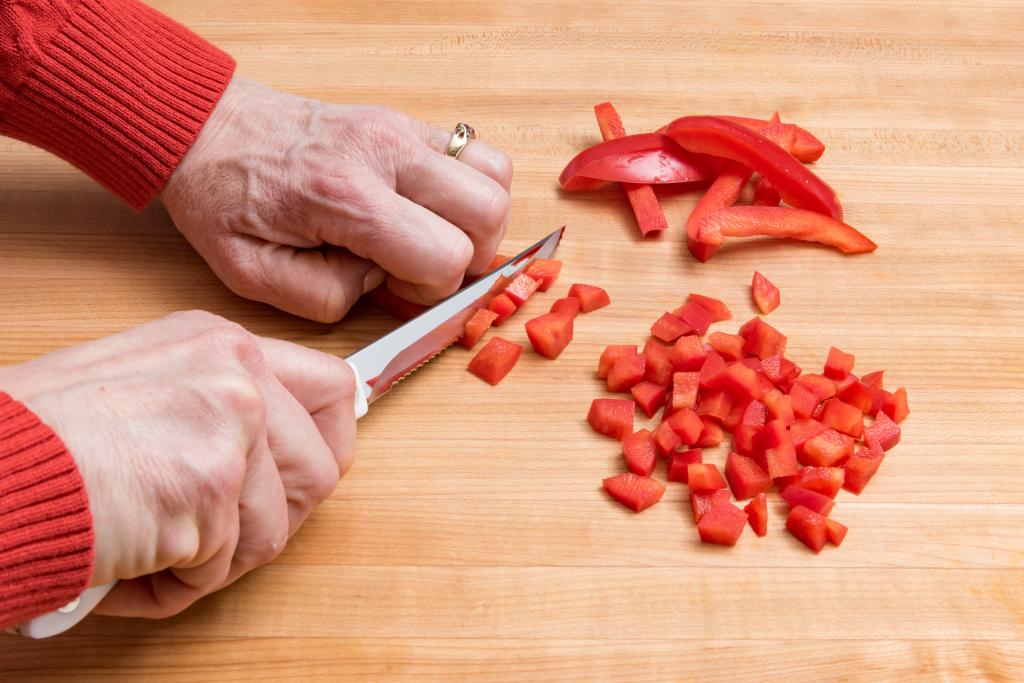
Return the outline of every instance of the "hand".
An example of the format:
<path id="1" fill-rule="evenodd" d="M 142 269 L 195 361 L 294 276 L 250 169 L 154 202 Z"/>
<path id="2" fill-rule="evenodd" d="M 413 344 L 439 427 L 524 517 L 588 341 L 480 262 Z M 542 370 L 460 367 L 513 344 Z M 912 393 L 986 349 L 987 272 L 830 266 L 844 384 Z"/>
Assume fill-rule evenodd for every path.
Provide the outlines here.
<path id="1" fill-rule="evenodd" d="M 456 160 L 444 155 L 451 133 L 386 108 L 329 104 L 284 93 L 235 77 L 194 144 L 166 185 L 162 199 L 176 225 L 226 285 L 239 294 L 321 322 L 338 321 L 361 295 L 385 281 L 398 296 L 427 305 L 457 290 L 465 274 L 482 273 L 496 252 L 508 222 L 511 163 L 505 154 L 479 140 L 471 142 Z"/>
<path id="2" fill-rule="evenodd" d="M 277 556 L 314 507 L 330 493 L 353 459 L 355 430 L 353 411 L 354 380 L 348 365 L 339 358 L 281 341 L 255 337 L 239 326 L 208 313 L 188 311 L 113 336 L 52 353 L 29 362 L 0 369 L 0 387 L 28 406 L 64 440 L 85 482 L 95 532 L 92 586 L 122 579 L 97 610 L 111 615 L 169 617 Z"/>

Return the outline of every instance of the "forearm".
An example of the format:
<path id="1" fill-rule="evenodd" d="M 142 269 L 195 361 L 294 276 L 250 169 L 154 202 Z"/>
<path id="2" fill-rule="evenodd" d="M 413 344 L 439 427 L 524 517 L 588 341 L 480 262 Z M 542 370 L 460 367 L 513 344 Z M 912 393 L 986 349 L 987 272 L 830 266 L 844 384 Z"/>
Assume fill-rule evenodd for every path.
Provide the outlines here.
<path id="1" fill-rule="evenodd" d="M 170 19 L 134 0 L 0 0 L 0 133 L 43 148 L 71 162 L 138 210 L 156 197 L 197 136 L 231 78 L 235 64 L 229 56 Z"/>

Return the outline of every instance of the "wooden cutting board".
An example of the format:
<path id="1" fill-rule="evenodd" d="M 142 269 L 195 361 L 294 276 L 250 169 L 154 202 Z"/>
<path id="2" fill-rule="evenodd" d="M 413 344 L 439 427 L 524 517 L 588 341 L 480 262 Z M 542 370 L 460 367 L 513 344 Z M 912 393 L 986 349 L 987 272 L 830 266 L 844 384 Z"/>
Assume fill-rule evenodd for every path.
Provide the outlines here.
<path id="1" fill-rule="evenodd" d="M 174 619 L 156 623 L 94 618 L 63 637 L 39 643 L 6 638 L 0 647 L 0 679 L 169 679 L 518 680 L 1011 680 L 1024 678 L 1024 218 L 1024 127 L 1024 6 L 1015 1 L 890 3 L 873 0 L 837 2 L 504 2 L 169 0 L 153 4 L 237 56 L 240 73 L 281 88 L 330 101 L 384 103 L 447 127 L 465 119 L 515 158 L 514 206 L 506 253 L 566 223 L 565 271 L 557 287 L 502 330 L 514 341 L 526 340 L 521 323 L 579 280 L 605 286 L 614 305 L 578 320 L 574 342 L 556 363 L 527 352 L 505 383 L 491 389 L 465 371 L 468 353 L 453 349 L 401 385 L 361 422 L 356 466 L 276 562 Z M 856 354 L 860 371 L 886 368 L 886 382 L 908 387 L 912 409 L 899 444 L 863 495 L 840 494 L 834 515 L 852 529 L 843 547 L 812 555 L 783 531 L 784 506 L 773 500 L 767 538 L 746 533 L 734 550 L 700 545 L 679 483 L 647 512 L 635 516 L 602 495 L 600 480 L 623 469 L 617 444 L 592 433 L 584 420 L 590 399 L 604 394 L 592 371 L 604 343 L 643 341 L 652 320 L 693 291 L 723 298 L 741 321 L 753 314 L 748 287 L 756 267 L 782 288 L 783 304 L 769 320 L 790 336 L 791 355 L 806 368 L 820 367 L 831 344 Z M 234 297 L 214 278 L 157 206 L 136 216 L 68 166 L 22 144 L 0 139 L 0 363 L 13 363 L 187 308 L 206 308 L 257 331 L 343 355 L 384 332 L 392 323 L 366 307 L 335 327 L 309 323 Z M 774 110 L 820 135 L 829 148 L 815 169 L 839 190 L 849 220 L 881 245 L 875 254 L 853 258 L 809 245 L 754 243 L 727 248 L 705 266 L 686 257 L 681 239 L 693 193 L 665 199 L 672 229 L 658 240 L 639 241 L 628 206 L 618 191 L 567 195 L 557 189 L 556 176 L 570 156 L 599 139 L 591 106 L 611 98 L 631 131 L 649 131 L 686 112 L 767 116 Z"/>

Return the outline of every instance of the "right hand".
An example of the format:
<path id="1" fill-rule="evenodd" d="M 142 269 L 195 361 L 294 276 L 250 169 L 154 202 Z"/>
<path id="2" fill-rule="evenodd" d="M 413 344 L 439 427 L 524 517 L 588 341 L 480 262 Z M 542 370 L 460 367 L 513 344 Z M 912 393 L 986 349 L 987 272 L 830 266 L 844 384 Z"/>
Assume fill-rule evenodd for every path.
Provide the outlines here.
<path id="1" fill-rule="evenodd" d="M 350 466 L 355 448 L 354 379 L 348 364 L 340 358 L 286 342 L 256 337 L 237 325 L 209 313 L 187 312 L 0 370 L 0 388 L 28 406 L 61 437 L 76 462 L 85 484 L 95 533 L 92 586 L 121 580 L 96 611 L 121 616 L 163 617 L 176 614 L 201 597 L 226 586 L 250 570 L 272 560 L 319 502 L 326 498 Z"/>

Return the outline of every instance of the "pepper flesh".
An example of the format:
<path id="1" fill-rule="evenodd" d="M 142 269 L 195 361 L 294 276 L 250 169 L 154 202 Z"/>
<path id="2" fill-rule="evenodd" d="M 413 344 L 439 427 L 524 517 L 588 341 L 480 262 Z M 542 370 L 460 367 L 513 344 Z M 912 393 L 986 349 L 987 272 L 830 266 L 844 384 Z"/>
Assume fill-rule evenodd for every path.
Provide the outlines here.
<path id="1" fill-rule="evenodd" d="M 875 250 L 877 245 L 853 227 L 840 221 L 818 213 L 787 207 L 750 206 L 737 206 L 720 209 L 702 217 L 697 236 L 697 242 L 709 244 L 717 248 L 722 245 L 727 237 L 752 237 L 761 236 L 794 239 L 825 244 L 845 253 L 867 253 Z"/>
<path id="2" fill-rule="evenodd" d="M 568 191 L 599 189 L 610 182 L 628 182 L 646 184 L 669 184 L 702 181 L 712 176 L 715 168 L 714 159 L 705 155 L 690 153 L 667 136 L 659 133 L 647 133 L 628 136 L 600 143 L 582 151 L 567 164 L 559 178 L 560 187 Z"/>

